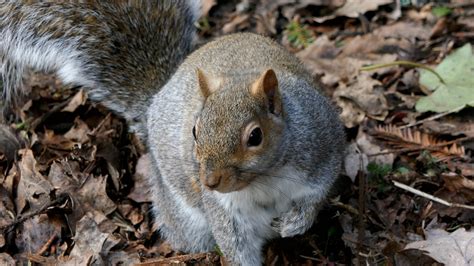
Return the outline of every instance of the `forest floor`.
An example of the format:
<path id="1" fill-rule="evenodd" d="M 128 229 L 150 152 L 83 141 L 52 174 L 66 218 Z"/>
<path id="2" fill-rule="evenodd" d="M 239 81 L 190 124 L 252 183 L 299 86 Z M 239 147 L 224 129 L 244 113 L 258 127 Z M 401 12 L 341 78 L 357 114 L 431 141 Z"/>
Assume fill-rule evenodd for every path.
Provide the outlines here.
<path id="1" fill-rule="evenodd" d="M 467 0 L 439 1 L 415 5 L 413 1 L 371 0 L 335 1 L 244 0 L 224 1 L 207 0 L 198 26 L 200 44 L 222 35 L 244 31 L 256 32 L 272 37 L 297 56 L 314 76 L 315 81 L 338 108 L 347 133 L 348 149 L 342 174 L 326 206 L 321 212 L 315 224 L 305 235 L 271 241 L 264 249 L 265 265 L 328 265 L 343 264 L 398 265 L 474 265 L 474 160 L 474 60 L 472 49 L 474 38 L 474 2 Z M 128 133 L 125 122 L 100 105 L 89 102 L 83 90 L 72 90 L 49 75 L 37 74 L 28 82 L 32 92 L 29 101 L 18 111 L 21 122 L 10 125 L 25 142 L 16 162 L 7 161 L 7 154 L 0 154 L 0 265 L 12 265 L 16 262 L 39 264 L 90 264 L 127 265 L 139 263 L 146 265 L 186 264 L 217 265 L 221 263 L 218 252 L 201 254 L 180 254 L 160 239 L 152 226 L 147 185 L 140 171 L 144 149 L 135 136 Z"/>

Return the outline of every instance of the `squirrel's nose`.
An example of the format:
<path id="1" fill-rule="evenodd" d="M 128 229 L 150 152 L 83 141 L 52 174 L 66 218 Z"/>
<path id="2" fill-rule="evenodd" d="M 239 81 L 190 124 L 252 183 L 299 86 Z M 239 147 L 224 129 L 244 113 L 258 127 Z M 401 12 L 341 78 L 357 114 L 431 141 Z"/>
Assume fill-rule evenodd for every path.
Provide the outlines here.
<path id="1" fill-rule="evenodd" d="M 205 183 L 206 186 L 211 189 L 215 189 L 219 186 L 221 179 L 221 175 L 219 174 L 212 174 L 208 176 Z"/>

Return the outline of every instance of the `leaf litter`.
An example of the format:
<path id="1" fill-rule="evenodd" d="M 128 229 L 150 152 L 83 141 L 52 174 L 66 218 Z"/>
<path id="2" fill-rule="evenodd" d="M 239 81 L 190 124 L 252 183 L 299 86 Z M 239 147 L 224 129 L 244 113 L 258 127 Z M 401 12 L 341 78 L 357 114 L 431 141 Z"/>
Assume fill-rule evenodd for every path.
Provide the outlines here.
<path id="1" fill-rule="evenodd" d="M 294 53 L 311 72 L 321 89 L 338 107 L 347 132 L 348 147 L 344 170 L 327 205 L 321 212 L 317 222 L 305 235 L 271 241 L 265 248 L 266 265 L 360 264 L 405 264 L 442 263 L 448 265 L 472 262 L 472 225 L 474 221 L 474 211 L 464 207 L 474 205 L 474 163 L 472 159 L 474 119 L 469 99 L 473 86 L 469 67 L 472 62 L 471 44 L 474 34 L 472 19 L 474 6 L 462 1 L 413 5 L 400 1 L 331 1 L 246 0 L 223 2 L 208 0 L 198 27 L 201 43 L 219 35 L 241 31 L 251 31 L 272 36 Z M 29 81 L 30 100 L 16 110 L 20 121 L 0 128 L 1 135 L 13 145 L 0 147 L 0 265 L 11 265 L 17 263 L 81 265 L 100 264 L 183 264 L 220 265 L 219 253 L 183 254 L 174 250 L 154 232 L 150 208 L 149 184 L 146 179 L 149 160 L 137 138 L 127 133 L 125 122 L 97 104 L 90 103 L 83 90 L 71 90 L 50 76 L 36 74 Z M 395 65 L 362 72 L 361 67 L 396 62 L 402 60 L 433 67 L 447 84 L 442 84 L 430 73 L 405 65 Z M 22 147 L 18 155 L 10 151 Z M 449 202 L 449 207 L 438 202 Z"/>

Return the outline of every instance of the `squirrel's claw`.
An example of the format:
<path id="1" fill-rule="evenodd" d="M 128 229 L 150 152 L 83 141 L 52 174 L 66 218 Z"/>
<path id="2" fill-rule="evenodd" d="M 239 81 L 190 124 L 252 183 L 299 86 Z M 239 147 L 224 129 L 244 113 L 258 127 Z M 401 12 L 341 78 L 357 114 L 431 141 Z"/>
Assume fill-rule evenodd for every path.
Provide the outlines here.
<path id="1" fill-rule="evenodd" d="M 277 225 L 278 230 L 277 232 L 283 237 L 291 237 L 305 233 L 312 225 L 314 221 L 315 215 L 311 208 L 303 211 L 301 206 L 299 207 L 295 207 L 291 210 L 289 212 L 285 213 L 280 217 L 274 219 L 272 223 L 272 227 L 275 228 L 273 225 Z"/>

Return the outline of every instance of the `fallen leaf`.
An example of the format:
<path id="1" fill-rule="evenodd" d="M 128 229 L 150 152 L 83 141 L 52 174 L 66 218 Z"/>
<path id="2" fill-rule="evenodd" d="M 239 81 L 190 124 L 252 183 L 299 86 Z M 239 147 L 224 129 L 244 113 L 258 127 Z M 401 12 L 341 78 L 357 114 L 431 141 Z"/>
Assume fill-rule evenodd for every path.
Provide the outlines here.
<path id="1" fill-rule="evenodd" d="M 372 162 L 378 165 L 386 165 L 392 167 L 395 158 L 394 154 L 388 153 L 390 154 L 382 154 L 374 156 L 376 154 L 386 152 L 387 150 L 380 146 L 376 144 L 376 142 L 373 137 L 360 130 L 357 136 L 356 142 L 359 148 L 362 153 L 368 156 L 368 163 Z M 367 172 L 366 169 L 363 169 L 364 172 Z"/>
<path id="2" fill-rule="evenodd" d="M 327 16 L 315 18 L 313 20 L 319 23 L 342 16 L 354 18 L 357 18 L 359 15 L 364 14 L 369 11 L 377 10 L 380 6 L 393 3 L 393 0 L 347 0 L 343 6 L 335 10 L 333 14 Z"/>
<path id="3" fill-rule="evenodd" d="M 102 248 L 109 235 L 100 231 L 96 222 L 91 218 L 91 214 L 87 213 L 83 218 L 78 221 L 77 226 L 76 233 L 74 237 L 75 244 L 65 264 L 66 265 L 105 265 L 101 255 Z"/>
<path id="4" fill-rule="evenodd" d="M 382 89 L 378 89 L 375 87 L 380 87 L 381 83 L 367 75 L 362 74 L 346 85 L 341 84 L 337 90 L 334 93 L 333 97 L 335 97 L 337 102 L 341 99 L 353 101 L 352 102 L 368 116 L 373 119 L 383 121 L 388 114 L 388 105 Z M 345 122 L 346 126 L 354 126 L 362 121 L 352 121 L 346 117 L 342 116 L 341 119 Z"/>
<path id="5" fill-rule="evenodd" d="M 250 25 L 249 24 L 249 20 L 250 16 L 249 14 L 245 14 L 243 15 L 236 15 L 228 22 L 222 27 L 222 32 L 225 34 L 227 34 L 238 31 L 240 28 L 244 28 Z"/>
<path id="6" fill-rule="evenodd" d="M 432 111 L 435 112 L 443 112 L 459 110 L 467 106 L 474 106 L 474 57 L 472 51 L 472 47 L 469 43 L 456 50 L 444 59 L 434 70 L 444 79 L 444 84 L 432 73 L 425 70 L 421 70 L 420 77 L 420 84 L 435 92 L 430 95 L 419 99 L 416 105 L 417 111 L 422 112 Z"/>
<path id="7" fill-rule="evenodd" d="M 14 221 L 15 217 L 15 212 L 14 205 L 7 190 L 1 185 L 0 186 L 0 227 L 2 227 L 10 224 Z M 5 238 L 4 231 L 0 231 L 0 249 L 4 247 L 6 242 Z"/>
<path id="8" fill-rule="evenodd" d="M 15 239 L 15 243 L 21 253 L 36 253 L 48 240 L 53 234 L 60 235 L 61 233 L 61 228 L 52 223 L 51 222 L 47 214 L 41 214 L 30 218 L 20 224 L 16 230 L 17 236 Z"/>
<path id="9" fill-rule="evenodd" d="M 122 251 L 115 251 L 107 253 L 107 261 L 108 265 L 136 265 L 140 263 L 140 257 L 138 253 L 129 253 Z"/>
<path id="10" fill-rule="evenodd" d="M 0 265 L 10 266 L 14 266 L 18 264 L 16 262 L 9 254 L 5 253 L 0 253 Z"/>
<path id="11" fill-rule="evenodd" d="M 360 68 L 366 65 L 392 62 L 397 59 L 397 49 L 387 50 L 386 47 L 396 47 L 403 50 L 410 50 L 412 45 L 407 40 L 399 40 L 392 38 L 380 38 L 373 34 L 369 34 L 362 37 L 356 37 L 348 40 L 342 48 L 338 47 L 334 41 L 330 41 L 327 37 L 320 37 L 312 44 L 305 49 L 296 54 L 311 72 L 313 76 L 318 76 L 323 84 L 330 88 L 336 87 L 334 92 L 333 97 L 338 106 L 342 108 L 341 118 L 346 127 L 350 128 L 356 126 L 364 119 L 366 115 L 373 119 L 380 120 L 384 120 L 388 114 L 388 105 L 385 95 L 385 91 L 381 82 L 372 77 L 374 73 L 360 72 Z M 391 68 L 385 68 L 374 71 L 379 74 L 383 74 L 391 71 Z"/>
<path id="12" fill-rule="evenodd" d="M 422 127 L 427 133 L 439 135 L 446 135 L 457 136 L 464 135 L 470 137 L 474 137 L 474 121 L 460 121 L 457 119 L 448 119 L 450 120 L 444 119 L 446 120 L 440 121 L 434 120 L 423 122 Z"/>
<path id="13" fill-rule="evenodd" d="M 78 107 L 83 105 L 85 104 L 87 99 L 87 95 L 83 89 L 80 89 L 71 99 L 69 102 L 61 111 L 66 112 L 74 112 Z"/>
<path id="14" fill-rule="evenodd" d="M 101 211 L 106 215 L 110 214 L 116 209 L 116 205 L 108 196 L 106 192 L 107 178 L 106 176 L 100 176 L 94 177 L 90 176 L 85 183 L 77 192 L 81 202 L 86 208 L 90 208 Z"/>
<path id="15" fill-rule="evenodd" d="M 423 23 L 418 23 L 407 21 L 402 21 L 382 26 L 374 30 L 373 33 L 375 36 L 379 36 L 379 38 L 401 38 L 413 41 L 418 40 L 428 40 L 430 36 L 429 27 Z"/>
<path id="16" fill-rule="evenodd" d="M 368 162 L 368 157 L 366 154 L 362 153 L 356 143 L 351 143 L 346 149 L 346 155 L 344 159 L 344 167 L 346 175 L 350 177 L 352 181 L 353 183 L 359 171 L 361 171 L 365 172 L 367 168 Z"/>
<path id="17" fill-rule="evenodd" d="M 405 248 L 405 250 L 413 249 L 422 250 L 428 253 L 428 255 L 437 261 L 446 265 L 471 265 L 474 260 L 474 232 L 467 231 L 463 228 L 459 228 L 455 232 L 450 233 L 440 229 L 436 229 L 425 231 L 426 240 L 409 243 Z"/>
<path id="18" fill-rule="evenodd" d="M 89 132 L 90 134 L 90 130 L 88 126 L 85 122 L 78 118 L 77 117 L 74 121 L 74 126 L 67 132 L 63 135 L 64 137 L 65 138 L 75 143 L 79 144 L 83 144 L 90 141 L 90 139 L 88 135 Z"/>
<path id="19" fill-rule="evenodd" d="M 50 182 L 40 173 L 36 167 L 37 163 L 30 149 L 24 149 L 19 151 L 22 157 L 19 166 L 20 175 L 21 175 L 17 190 L 17 196 L 16 201 L 17 213 L 22 213 L 28 203 L 30 210 L 34 211 L 50 201 L 50 194 L 53 188 Z"/>
<path id="20" fill-rule="evenodd" d="M 453 172 L 449 172 L 451 173 L 442 173 L 441 176 L 443 178 L 444 182 L 444 187 L 446 187 L 449 191 L 456 192 L 465 196 L 466 198 L 466 202 L 474 201 L 474 181 L 467 178 L 463 176 L 457 174 Z"/>
<path id="21" fill-rule="evenodd" d="M 201 3 L 201 12 L 200 16 L 203 17 L 208 16 L 209 12 L 212 7 L 216 5 L 216 1 L 214 0 L 203 0 L 199 3 Z"/>

